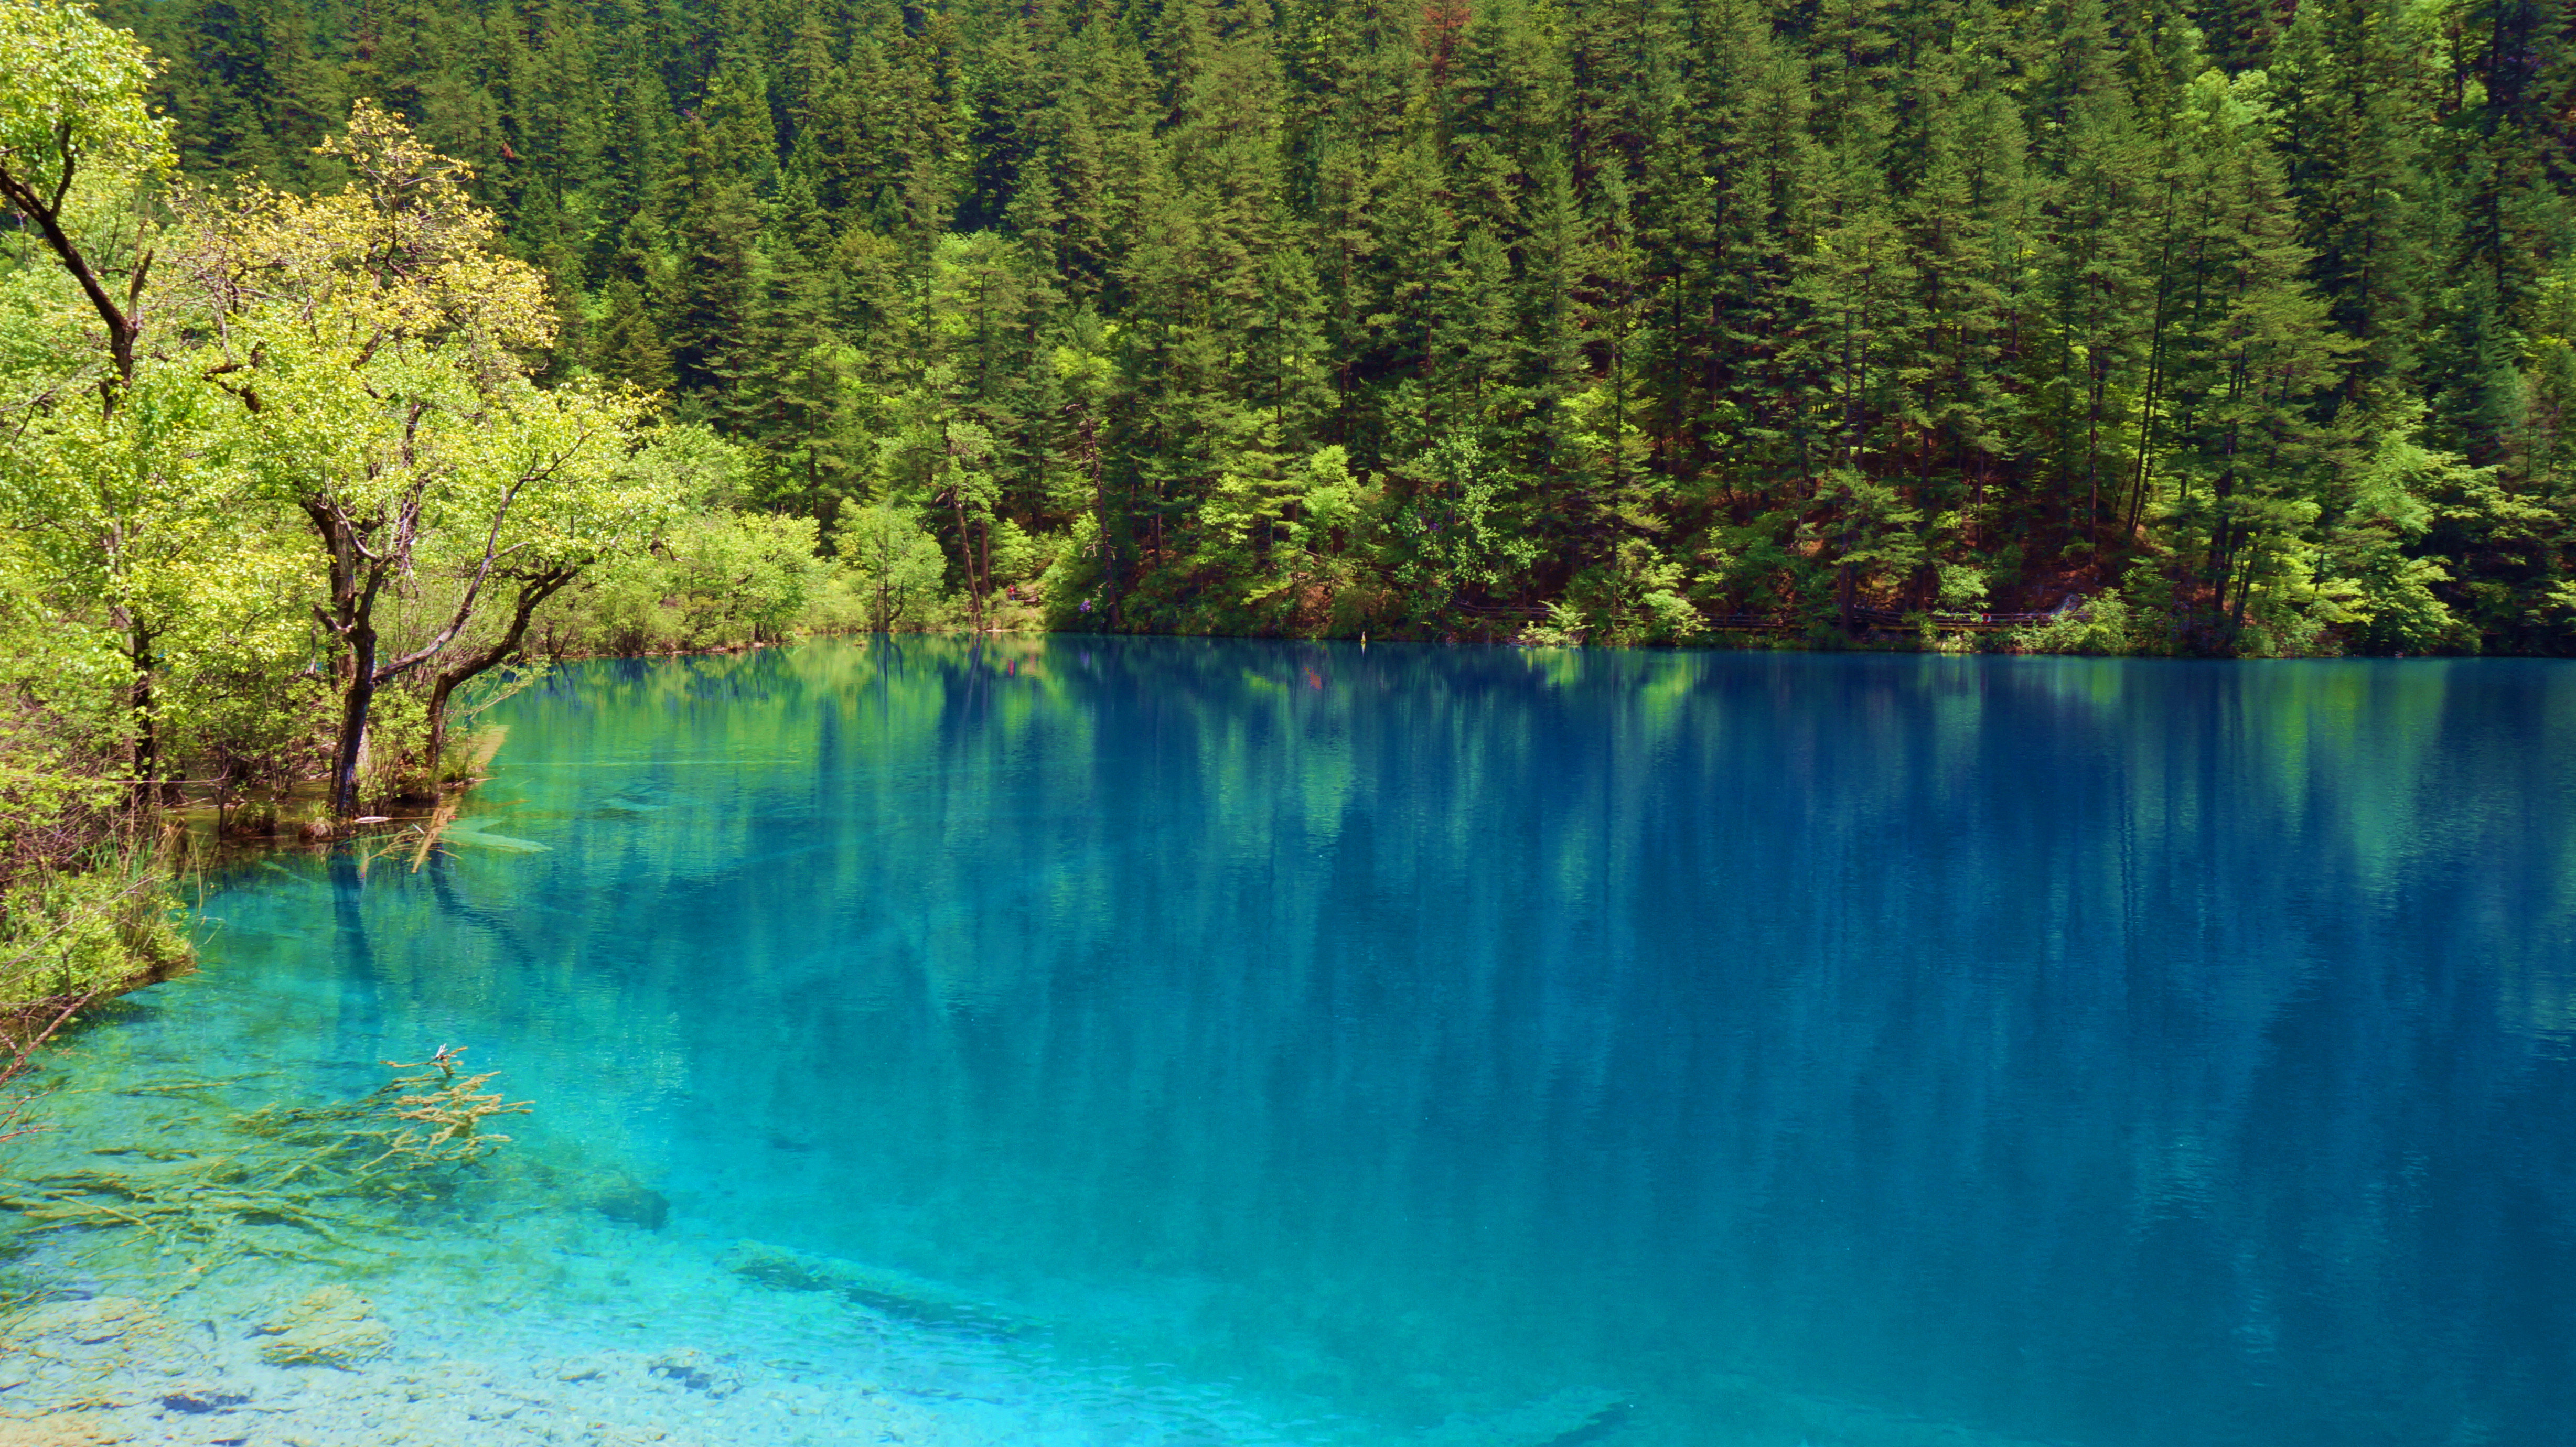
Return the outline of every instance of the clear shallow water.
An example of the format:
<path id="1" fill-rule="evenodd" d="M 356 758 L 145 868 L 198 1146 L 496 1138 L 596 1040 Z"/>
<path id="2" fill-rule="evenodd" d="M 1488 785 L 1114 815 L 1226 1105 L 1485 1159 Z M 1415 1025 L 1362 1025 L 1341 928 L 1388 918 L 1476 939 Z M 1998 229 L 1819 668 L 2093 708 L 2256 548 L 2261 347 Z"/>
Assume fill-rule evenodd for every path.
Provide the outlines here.
<path id="1" fill-rule="evenodd" d="M 205 973 L 146 997 L 131 1048 L 261 1058 L 335 1097 L 373 1083 L 375 1059 L 460 1040 L 540 1105 L 527 1144 L 649 1181 L 673 1206 L 661 1243 L 763 1241 L 927 1280 L 1026 1328 L 1031 1360 L 1216 1402 L 1286 1441 L 1545 1443 L 2515 1444 L 2576 1440 L 2576 668 L 2502 662 L 2266 665 L 1515 651 L 1062 638 L 975 649 L 952 639 L 827 643 L 733 659 L 590 664 L 504 707 L 512 737 L 468 822 L 543 853 L 467 841 L 418 875 L 298 861 L 235 875 L 210 901 Z"/>

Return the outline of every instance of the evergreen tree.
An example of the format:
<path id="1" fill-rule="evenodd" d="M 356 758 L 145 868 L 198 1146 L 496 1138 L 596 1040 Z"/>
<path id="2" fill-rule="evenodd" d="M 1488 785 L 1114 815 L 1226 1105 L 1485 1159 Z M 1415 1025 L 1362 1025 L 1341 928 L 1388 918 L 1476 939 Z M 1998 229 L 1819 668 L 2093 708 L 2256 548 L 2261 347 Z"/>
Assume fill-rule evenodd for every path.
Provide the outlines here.
<path id="1" fill-rule="evenodd" d="M 659 332 L 641 286 L 629 276 L 614 276 L 605 289 L 607 315 L 593 333 L 591 367 L 601 375 L 651 393 L 668 394 L 675 382 L 670 351 Z"/>
<path id="2" fill-rule="evenodd" d="M 741 447 L 762 506 L 923 527 L 972 608 L 1052 553 L 1050 616 L 1080 626 L 1476 633 L 1555 608 L 1569 636 L 1682 639 L 1702 608 L 1865 628 L 1891 611 L 2049 608 L 2074 595 L 2146 586 L 2183 629 L 2150 645 L 2215 651 L 2427 647 L 2576 651 L 2568 553 L 2576 468 L 2576 18 L 2540 1 L 2252 0 L 1438 0 L 1403 6 L 1320 0 L 955 0 L 951 4 L 514 0 L 460 7 L 421 0 L 112 0 L 171 62 L 158 83 L 189 181 L 317 189 L 348 179 L 315 144 L 372 96 L 470 165 L 514 252 L 551 278 L 556 378 L 584 370 L 650 391 Z"/>

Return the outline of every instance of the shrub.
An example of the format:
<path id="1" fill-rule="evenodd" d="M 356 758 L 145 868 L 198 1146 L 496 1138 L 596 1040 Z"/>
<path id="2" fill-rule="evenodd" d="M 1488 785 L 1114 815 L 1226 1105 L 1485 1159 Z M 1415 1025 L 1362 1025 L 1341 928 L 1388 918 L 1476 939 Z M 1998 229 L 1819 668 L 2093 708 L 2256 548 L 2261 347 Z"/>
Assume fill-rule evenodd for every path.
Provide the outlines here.
<path id="1" fill-rule="evenodd" d="M 2014 631 L 2010 636 L 2013 651 L 2038 654 L 2121 654 L 2132 650 L 2130 609 L 2118 589 L 2108 589 L 2095 597 L 2061 611 L 2043 623 Z"/>

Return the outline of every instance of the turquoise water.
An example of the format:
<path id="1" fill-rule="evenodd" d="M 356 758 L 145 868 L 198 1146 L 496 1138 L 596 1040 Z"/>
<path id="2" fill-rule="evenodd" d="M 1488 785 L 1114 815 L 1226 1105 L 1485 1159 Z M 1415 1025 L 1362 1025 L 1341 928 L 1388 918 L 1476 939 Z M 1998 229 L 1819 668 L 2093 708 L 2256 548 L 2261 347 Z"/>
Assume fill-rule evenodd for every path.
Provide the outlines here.
<path id="1" fill-rule="evenodd" d="M 632 1177 L 669 1201 L 654 1250 L 713 1252 L 740 1237 L 904 1277 L 967 1309 L 892 1323 L 1089 1386 L 1066 1440 L 1137 1441 L 1123 1396 L 1195 1404 L 1204 1441 L 1550 1443 L 2515 1444 L 2576 1441 L 2576 667 L 2502 662 L 2277 664 L 1620 653 L 1057 638 L 977 648 L 955 640 L 828 642 L 734 659 L 593 663 L 502 706 L 510 739 L 452 854 L 420 870 L 296 860 L 230 875 L 210 900 L 205 972 L 144 997 L 129 1048 L 257 1059 L 328 1098 L 374 1083 L 376 1059 L 459 1041 L 537 1106 L 521 1148 Z"/>

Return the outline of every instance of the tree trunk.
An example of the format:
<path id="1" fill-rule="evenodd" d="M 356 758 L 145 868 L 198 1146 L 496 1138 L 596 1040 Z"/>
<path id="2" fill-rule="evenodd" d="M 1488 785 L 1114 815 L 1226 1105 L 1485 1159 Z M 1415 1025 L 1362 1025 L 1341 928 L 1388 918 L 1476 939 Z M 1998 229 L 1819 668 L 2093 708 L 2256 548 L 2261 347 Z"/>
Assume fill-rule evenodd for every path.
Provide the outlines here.
<path id="1" fill-rule="evenodd" d="M 137 729 L 132 759 L 135 797 L 142 800 L 159 800 L 163 792 L 158 776 L 159 766 L 157 731 L 152 712 L 154 702 L 151 676 L 138 670 L 133 687 L 133 710 Z"/>
<path id="2" fill-rule="evenodd" d="M 959 531 L 960 555 L 966 576 L 970 605 L 970 617 L 974 631 L 980 635 L 984 630 L 981 590 L 975 568 L 975 552 L 962 504 L 962 488 L 952 483 L 950 496 Z"/>
<path id="3" fill-rule="evenodd" d="M 0 200 L 35 222 L 46 243 L 78 285 L 107 330 L 111 362 L 116 372 L 117 386 L 102 388 L 105 407 L 112 412 L 121 389 L 132 384 L 136 351 L 138 302 L 154 254 L 144 251 L 127 278 L 127 300 L 122 308 L 113 299 L 104 282 L 63 227 L 59 205 L 49 203 L 29 178 L 21 178 L 0 165 Z M 56 204 L 70 192 L 73 163 L 67 154 L 60 186 L 53 199 Z"/>
<path id="4" fill-rule="evenodd" d="M 334 814 L 344 819 L 356 815 L 358 806 L 358 775 L 366 739 L 368 717 L 378 684 L 375 667 L 376 638 L 370 622 L 360 621 L 346 635 L 352 666 L 345 694 L 331 783 L 331 807 Z"/>
<path id="5" fill-rule="evenodd" d="M 521 580 L 509 627 L 500 641 L 469 656 L 436 675 L 428 708 L 427 762 L 434 787 L 443 755 L 449 701 L 456 688 L 498 665 L 518 649 L 525 636 L 534 610 L 578 575 L 581 569 L 568 567 L 546 571 Z"/>
<path id="6" fill-rule="evenodd" d="M 441 673 L 434 682 L 428 706 L 426 759 L 432 790 L 440 783 L 439 773 L 443 760 L 448 704 L 454 689 L 474 674 L 470 673 L 459 676 L 452 671 Z"/>
<path id="7" fill-rule="evenodd" d="M 158 776 L 161 765 L 158 750 L 158 734 L 154 716 L 153 633 L 138 623 L 128 622 L 126 647 L 131 677 L 130 706 L 135 732 L 131 761 L 135 800 L 159 800 L 163 793 Z"/>
<path id="8" fill-rule="evenodd" d="M 883 526 L 885 519 L 881 513 L 876 523 L 875 569 L 876 573 L 876 597 L 873 632 L 891 633 L 893 617 L 891 581 L 892 543 L 889 527 Z"/>

